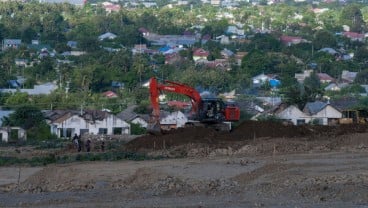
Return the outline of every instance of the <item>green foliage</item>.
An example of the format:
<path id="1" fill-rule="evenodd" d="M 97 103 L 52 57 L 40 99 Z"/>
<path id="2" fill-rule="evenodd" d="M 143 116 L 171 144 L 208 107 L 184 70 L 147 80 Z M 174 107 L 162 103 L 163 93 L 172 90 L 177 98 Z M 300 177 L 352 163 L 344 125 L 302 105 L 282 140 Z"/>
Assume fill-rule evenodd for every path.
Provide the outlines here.
<path id="1" fill-rule="evenodd" d="M 49 127 L 44 119 L 42 112 L 36 107 L 28 105 L 24 105 L 26 106 L 20 106 L 16 109 L 14 113 L 10 114 L 9 117 L 5 117 L 3 120 L 3 126 L 17 126 L 21 127 L 27 131 L 27 135 L 28 139 L 33 140 L 31 139 L 41 140 L 52 139 L 56 137 L 52 135 L 51 135 Z"/>
<path id="2" fill-rule="evenodd" d="M 330 32 L 326 30 L 318 30 L 315 35 L 313 42 L 313 46 L 314 46 L 316 50 L 318 50 L 322 48 L 328 47 L 330 48 L 334 48 L 336 45 L 336 39 L 334 35 Z"/>
<path id="3" fill-rule="evenodd" d="M 368 70 L 364 70 L 364 71 L 359 72 L 356 77 L 354 81 L 354 83 L 361 84 L 368 84 Z"/>
<path id="4" fill-rule="evenodd" d="M 8 97 L 7 98 L 5 102 L 5 105 L 8 106 L 17 106 L 22 105 L 29 102 L 29 97 L 27 93 L 17 92 L 15 92 L 15 93 Z"/>
<path id="5" fill-rule="evenodd" d="M 146 129 L 142 127 L 138 124 L 132 123 L 130 123 L 131 129 L 131 134 L 134 135 L 141 135 L 146 133 Z"/>
<path id="6" fill-rule="evenodd" d="M 359 5 L 355 4 L 348 4 L 347 6 L 343 7 L 340 18 L 340 22 L 342 25 L 346 25 L 350 27 L 350 31 L 357 32 L 362 32 L 360 31 L 364 30 L 364 22 L 362 13 L 361 13 Z"/>
<path id="7" fill-rule="evenodd" d="M 352 84 L 354 85 L 351 85 L 347 87 L 341 89 L 340 94 L 345 95 L 359 95 L 361 93 L 365 93 L 365 88 L 357 84 Z"/>

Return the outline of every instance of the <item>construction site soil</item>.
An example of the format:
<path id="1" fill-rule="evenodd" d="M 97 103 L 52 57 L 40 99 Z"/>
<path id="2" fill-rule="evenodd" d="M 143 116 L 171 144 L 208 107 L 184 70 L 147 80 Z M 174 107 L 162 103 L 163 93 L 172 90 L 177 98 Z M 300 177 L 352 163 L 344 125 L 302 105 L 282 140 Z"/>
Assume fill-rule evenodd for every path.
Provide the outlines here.
<path id="1" fill-rule="evenodd" d="M 34 167 L 19 165 L 0 167 L 0 207 L 175 207 L 188 208 L 211 207 L 329 207 L 368 207 L 368 125 L 347 125 L 325 126 L 312 125 L 294 126 L 281 123 L 247 121 L 240 124 L 230 132 L 219 132 L 209 128 L 186 128 L 170 131 L 160 135 L 145 135 L 134 139 L 118 147 L 121 151 L 142 153 L 153 159 L 138 161 L 123 160 L 117 161 L 78 162 Z M 22 155 L 27 150 L 27 154 L 50 154 L 51 150 L 39 152 L 33 149 L 22 149 L 0 148 L 0 155 L 9 153 Z M 92 153 L 78 153 L 68 149 L 54 150 L 53 154 L 94 154 Z"/>
<path id="2" fill-rule="evenodd" d="M 213 129 L 200 127 L 183 128 L 165 132 L 161 135 L 149 135 L 143 136 L 131 141 L 125 145 L 125 150 L 137 152 L 147 152 L 159 150 L 167 150 L 184 145 L 191 145 L 191 150 L 194 144 L 196 146 L 204 146 L 211 149 L 222 148 L 239 148 L 246 144 L 258 144 L 276 137 L 276 140 L 272 140 L 276 146 L 277 144 L 277 140 L 284 140 L 288 142 L 285 147 L 287 152 L 290 144 L 292 153 L 293 144 L 301 141 L 304 142 L 319 140 L 319 142 L 333 143 L 338 146 L 339 142 L 338 136 L 352 134 L 367 132 L 368 125 L 349 124 L 332 126 L 310 125 L 304 125 L 296 126 L 279 122 L 265 121 L 247 121 L 242 123 L 230 132 L 219 132 Z"/>

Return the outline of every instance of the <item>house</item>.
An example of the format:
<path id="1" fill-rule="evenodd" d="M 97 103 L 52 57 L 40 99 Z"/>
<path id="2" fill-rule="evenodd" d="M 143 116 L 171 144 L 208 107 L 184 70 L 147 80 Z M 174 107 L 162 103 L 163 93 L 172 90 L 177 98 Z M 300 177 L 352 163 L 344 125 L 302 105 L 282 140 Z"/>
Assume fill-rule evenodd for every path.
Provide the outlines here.
<path id="1" fill-rule="evenodd" d="M 145 44 L 135 44 L 133 49 L 132 50 L 133 55 L 136 54 L 140 54 L 145 53 L 145 52 L 147 49 L 147 45 Z"/>
<path id="2" fill-rule="evenodd" d="M 109 13 L 116 12 L 120 11 L 121 7 L 120 5 L 111 3 L 112 2 L 103 2 L 102 5 L 106 12 Z"/>
<path id="3" fill-rule="evenodd" d="M 116 116 L 105 111 L 93 110 L 83 110 L 79 111 L 67 110 L 54 110 L 50 111 L 44 112 L 45 117 L 47 122 L 50 127 L 51 133 L 56 135 L 60 138 L 71 138 L 75 134 L 83 135 L 85 133 L 93 134 L 98 135 L 113 135 L 130 134 L 130 124 L 121 119 Z"/>
<path id="4" fill-rule="evenodd" d="M 358 33 L 354 32 L 349 32 L 349 31 L 347 32 L 343 32 L 343 36 L 345 36 L 345 37 L 350 39 L 352 41 L 356 41 L 363 42 L 365 39 L 365 35 L 363 34 Z"/>
<path id="5" fill-rule="evenodd" d="M 331 105 L 335 107 L 337 109 L 342 113 L 342 118 L 340 119 L 340 123 L 357 123 L 360 121 L 358 120 L 361 115 L 359 115 L 362 110 L 358 108 L 359 104 L 359 99 L 355 97 L 342 97 L 342 98 L 331 100 Z M 366 111 L 364 110 L 363 109 L 364 114 L 367 115 Z"/>
<path id="6" fill-rule="evenodd" d="M 181 111 L 177 111 L 170 113 L 163 111 L 161 111 L 161 117 L 160 121 L 161 129 L 166 130 L 175 129 L 179 128 L 184 127 L 188 120 L 187 116 L 184 115 Z"/>
<path id="7" fill-rule="evenodd" d="M 328 86 L 327 86 L 323 89 L 326 91 L 339 91 L 343 88 L 347 87 L 350 84 L 346 83 L 337 83 L 331 82 L 333 83 L 329 83 Z"/>
<path id="8" fill-rule="evenodd" d="M 118 36 L 110 32 L 108 32 L 103 34 L 99 36 L 98 35 L 98 40 L 102 41 L 106 39 L 111 40 L 115 39 L 115 38 Z"/>
<path id="9" fill-rule="evenodd" d="M 338 123 L 340 118 L 342 118 L 342 114 L 339 110 L 332 106 L 331 106 L 329 102 L 325 103 L 326 102 L 316 101 L 314 102 L 308 102 L 305 106 L 303 110 L 304 113 L 310 117 L 310 122 L 317 124 L 324 125 L 331 125 L 336 124 Z"/>
<path id="10" fill-rule="evenodd" d="M 115 92 L 111 91 L 107 91 L 103 93 L 102 93 L 104 97 L 109 98 L 117 98 L 118 96 Z"/>
<path id="11" fill-rule="evenodd" d="M 183 60 L 183 56 L 182 58 L 178 53 L 173 53 L 169 54 L 166 54 L 165 57 L 165 64 L 175 64 L 182 61 Z"/>
<path id="12" fill-rule="evenodd" d="M 332 48 L 323 48 L 318 51 L 320 52 L 324 52 L 330 54 L 331 55 L 335 55 L 333 56 L 338 55 L 338 52 Z"/>
<path id="13" fill-rule="evenodd" d="M 349 83 L 353 83 L 358 73 L 359 72 L 352 72 L 345 70 L 343 70 L 342 73 L 341 78 L 343 82 Z"/>
<path id="14" fill-rule="evenodd" d="M 252 80 L 253 87 L 261 87 L 263 84 L 270 83 L 271 80 L 276 80 L 277 76 L 272 74 L 268 74 L 266 75 L 263 73 L 253 77 Z"/>
<path id="15" fill-rule="evenodd" d="M 201 48 L 196 49 L 193 53 L 193 59 L 194 61 L 203 60 L 207 60 L 207 56 L 208 57 L 210 53 L 207 51 Z"/>
<path id="16" fill-rule="evenodd" d="M 30 95 L 43 95 L 41 94 L 47 95 L 49 94 L 58 88 L 58 87 L 56 84 L 49 82 L 47 83 L 46 83 L 38 85 L 34 85 L 34 88 L 32 89 L 23 89 L 25 88 L 19 89 L 10 89 L 6 88 L 0 89 L 0 92 L 3 93 L 13 93 L 17 92 L 17 91 L 26 93 Z"/>
<path id="17" fill-rule="evenodd" d="M 150 35 L 149 30 L 143 27 L 139 28 L 138 31 L 144 36 L 142 37 L 149 36 Z"/>
<path id="18" fill-rule="evenodd" d="M 0 127 L 0 142 L 4 142 L 6 143 L 10 142 L 25 141 L 27 140 L 27 137 L 26 130 L 20 127 Z"/>
<path id="19" fill-rule="evenodd" d="M 130 105 L 123 111 L 117 114 L 116 116 L 121 119 L 127 122 L 137 124 L 142 127 L 145 128 L 147 128 L 149 119 L 149 116 L 147 115 L 141 115 L 134 112 L 134 109 L 138 106 L 134 105 Z"/>
<path id="20" fill-rule="evenodd" d="M 222 57 L 225 59 L 229 59 L 230 57 L 234 56 L 234 54 L 231 50 L 224 48 L 226 49 L 224 49 L 220 52 Z"/>
<path id="21" fill-rule="evenodd" d="M 29 63 L 28 59 L 26 59 L 16 58 L 15 61 L 15 65 L 19 67 L 27 67 Z"/>
<path id="22" fill-rule="evenodd" d="M 227 34 L 243 35 L 245 34 L 244 29 L 238 29 L 238 27 L 236 26 L 228 26 L 227 30 L 226 31 Z"/>
<path id="23" fill-rule="evenodd" d="M 341 118 L 342 118 L 342 114 L 339 109 L 333 106 L 328 102 L 314 101 L 316 102 L 310 102 L 305 105 L 302 111 L 296 106 L 283 103 L 263 113 L 264 114 L 274 115 L 280 119 L 292 122 L 295 125 L 300 125 L 309 123 L 323 125 L 333 125 L 338 124 Z"/>
<path id="24" fill-rule="evenodd" d="M 280 38 L 280 40 L 284 45 L 289 46 L 293 45 L 294 44 L 298 44 L 302 42 L 305 42 L 305 40 L 300 37 L 290 36 L 282 35 Z"/>
<path id="25" fill-rule="evenodd" d="M 4 39 L 2 43 L 2 50 L 5 50 L 11 48 L 15 49 L 19 48 L 22 43 L 21 39 Z"/>
<path id="26" fill-rule="evenodd" d="M 67 46 L 73 49 L 77 48 L 77 41 L 68 41 L 67 44 Z"/>
<path id="27" fill-rule="evenodd" d="M 300 110 L 297 106 L 293 105 L 288 106 L 284 103 L 281 104 L 275 108 L 273 114 L 279 118 L 285 120 L 292 122 L 295 125 L 300 125 L 305 124 L 310 122 L 310 117 Z"/>
<path id="28" fill-rule="evenodd" d="M 86 2 L 86 0 L 39 0 L 39 3 L 48 3 L 59 4 L 68 3 L 72 5 L 80 7 L 84 6 L 84 5 Z"/>
<path id="29" fill-rule="evenodd" d="M 326 83 L 335 82 L 335 79 L 333 78 L 329 75 L 325 73 L 317 73 L 317 77 L 318 77 L 321 83 Z"/>
<path id="30" fill-rule="evenodd" d="M 303 73 L 295 73 L 294 77 L 296 78 L 299 83 L 303 83 L 305 79 L 305 78 L 310 77 L 310 76 L 313 71 L 314 70 L 304 70 Z"/>

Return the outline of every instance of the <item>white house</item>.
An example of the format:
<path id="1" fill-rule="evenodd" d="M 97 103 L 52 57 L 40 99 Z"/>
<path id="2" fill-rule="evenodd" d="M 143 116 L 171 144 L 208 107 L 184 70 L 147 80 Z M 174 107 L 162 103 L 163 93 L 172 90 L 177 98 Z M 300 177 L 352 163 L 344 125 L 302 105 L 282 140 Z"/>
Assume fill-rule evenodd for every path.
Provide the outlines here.
<path id="1" fill-rule="evenodd" d="M 342 119 L 342 113 L 328 103 L 321 102 L 319 101 L 314 101 L 316 102 L 311 102 L 306 104 L 303 110 L 303 112 L 308 114 L 310 117 L 312 122 L 315 122 L 319 124 L 324 125 L 336 124 L 341 117 Z"/>
<path id="2" fill-rule="evenodd" d="M 51 129 L 51 133 L 55 134 L 61 138 L 69 138 L 73 136 L 71 135 L 77 134 L 81 135 L 85 133 L 94 134 L 111 135 L 130 134 L 130 124 L 112 114 L 105 111 L 92 110 L 76 111 L 65 111 L 57 110 L 53 111 L 47 112 L 45 116 L 49 125 Z"/>
<path id="3" fill-rule="evenodd" d="M 176 112 L 169 113 L 165 112 L 161 112 L 161 118 L 160 122 L 161 126 L 162 129 L 167 130 L 179 128 L 184 127 L 188 120 L 187 116 L 185 115 L 180 111 L 176 111 Z"/>
<path id="4" fill-rule="evenodd" d="M 338 109 L 334 107 L 328 102 L 327 103 L 319 101 L 311 102 L 306 104 L 302 111 L 296 106 L 292 105 L 288 106 L 284 103 L 283 103 L 276 107 L 263 114 L 273 115 L 283 120 L 291 121 L 295 125 L 300 125 L 310 123 L 324 125 L 330 125 L 337 124 L 342 117 L 342 113 Z"/>
<path id="5" fill-rule="evenodd" d="M 280 118 L 286 120 L 290 121 L 295 125 L 299 125 L 307 123 L 309 123 L 310 119 L 310 117 L 303 112 L 297 107 L 293 105 L 290 105 L 285 109 L 280 112 L 276 113 L 275 115 Z"/>
<path id="6" fill-rule="evenodd" d="M 1 127 L 0 130 L 0 142 L 10 142 L 10 140 L 14 139 L 21 140 L 25 141 L 27 139 L 27 135 L 25 130 L 23 128 L 17 127 Z M 16 135 L 16 138 L 11 138 L 10 139 L 11 135 Z"/>

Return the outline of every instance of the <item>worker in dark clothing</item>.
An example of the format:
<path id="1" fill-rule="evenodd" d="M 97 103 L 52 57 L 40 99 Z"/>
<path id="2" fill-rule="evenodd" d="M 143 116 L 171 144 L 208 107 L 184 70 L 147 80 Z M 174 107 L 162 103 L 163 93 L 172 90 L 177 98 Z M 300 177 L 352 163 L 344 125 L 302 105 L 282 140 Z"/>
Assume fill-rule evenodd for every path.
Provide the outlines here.
<path id="1" fill-rule="evenodd" d="M 105 148 L 105 143 L 106 142 L 102 141 L 101 146 L 101 151 L 104 152 Z"/>
<path id="2" fill-rule="evenodd" d="M 89 152 L 90 152 L 91 145 L 91 141 L 89 138 L 86 142 L 86 151 Z"/>
<path id="3" fill-rule="evenodd" d="M 72 140 L 73 143 L 76 149 L 79 149 L 79 144 L 80 146 L 79 139 L 79 138 L 77 134 L 75 134 Z"/>

